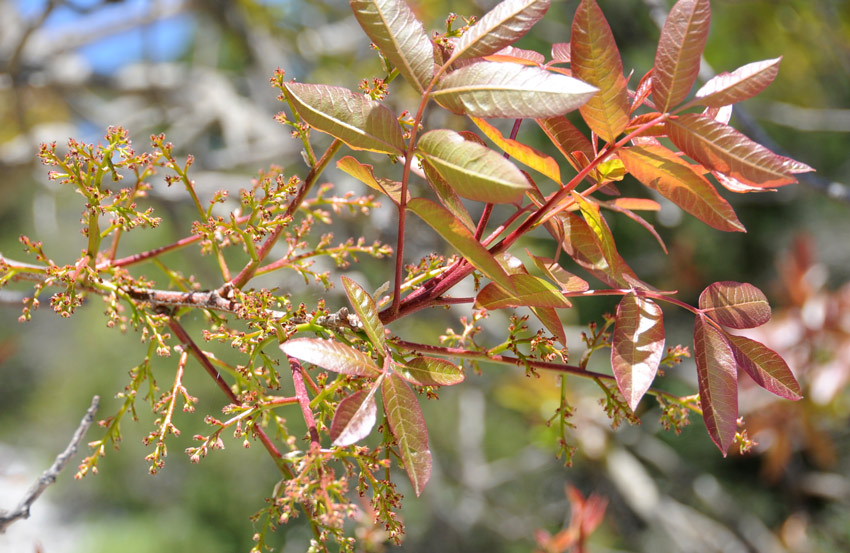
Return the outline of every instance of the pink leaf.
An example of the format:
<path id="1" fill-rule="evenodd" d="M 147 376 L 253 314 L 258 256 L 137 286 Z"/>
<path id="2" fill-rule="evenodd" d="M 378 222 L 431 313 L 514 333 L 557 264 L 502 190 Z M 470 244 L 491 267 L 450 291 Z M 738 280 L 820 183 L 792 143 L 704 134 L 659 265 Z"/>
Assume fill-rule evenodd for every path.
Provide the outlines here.
<path id="1" fill-rule="evenodd" d="M 725 456 L 736 434 L 738 414 L 736 364 L 732 349 L 722 333 L 707 322 L 703 314 L 696 317 L 694 333 L 694 347 L 698 378 L 700 401 L 704 420 L 711 438 Z"/>
<path id="2" fill-rule="evenodd" d="M 377 415 L 377 407 L 374 398 L 374 387 L 371 391 L 365 389 L 357 391 L 340 401 L 335 412 L 329 432 L 333 445 L 343 447 L 354 444 L 369 435 L 376 421 Z"/>
<path id="3" fill-rule="evenodd" d="M 288 355 L 331 371 L 352 376 L 373 377 L 380 376 L 381 371 L 368 355 L 345 344 L 332 340 L 313 338 L 296 338 L 283 343 L 279 347 Z"/>
<path id="4" fill-rule="evenodd" d="M 664 349 L 665 336 L 662 311 L 659 306 L 650 299 L 628 293 L 619 303 L 616 313 L 615 328 L 612 341 L 611 361 L 614 374 L 619 389 L 629 406 L 634 412 L 640 400 L 649 388 L 656 375 Z"/>
<path id="5" fill-rule="evenodd" d="M 728 327 L 738 329 L 754 328 L 762 325 L 769 321 L 771 316 L 771 309 L 765 296 L 758 288 L 750 284 L 730 281 L 714 282 L 702 292 L 699 298 L 700 309 L 707 315 L 722 325 Z"/>
<path id="6" fill-rule="evenodd" d="M 666 112 L 683 101 L 690 91 L 698 75 L 701 56 L 703 52 L 708 34 L 711 15 L 709 0 L 679 0 L 670 11 L 661 33 L 655 59 L 652 80 L 652 96 L 657 109 L 662 112 Z"/>
<path id="7" fill-rule="evenodd" d="M 402 462 L 417 496 L 421 494 L 430 477 L 432 468 L 432 458 L 428 443 L 427 427 L 416 396 L 407 384 L 396 374 L 391 374 L 383 381 L 381 389 L 384 407 L 391 431 L 398 444 L 399 452 Z"/>
<path id="8" fill-rule="evenodd" d="M 775 154 L 760 144 L 753 141 L 735 129 L 712 118 L 697 114 L 687 114 L 667 121 L 668 135 L 671 141 L 686 154 L 707 168 L 729 176 L 742 182 L 754 186 L 775 187 L 797 182 L 792 175 L 795 168 L 803 169 L 798 162 Z"/>
<path id="9" fill-rule="evenodd" d="M 739 368 L 744 370 L 759 386 L 776 395 L 791 400 L 798 400 L 802 398 L 799 384 L 784 359 L 777 353 L 761 343 L 743 336 L 731 335 L 727 337 L 731 344 L 733 353 Z"/>
<path id="10" fill-rule="evenodd" d="M 696 103 L 712 107 L 720 107 L 743 101 L 760 93 L 773 81 L 778 73 L 780 58 L 776 58 L 747 64 L 730 73 L 722 73 L 712 78 L 696 92 Z"/>

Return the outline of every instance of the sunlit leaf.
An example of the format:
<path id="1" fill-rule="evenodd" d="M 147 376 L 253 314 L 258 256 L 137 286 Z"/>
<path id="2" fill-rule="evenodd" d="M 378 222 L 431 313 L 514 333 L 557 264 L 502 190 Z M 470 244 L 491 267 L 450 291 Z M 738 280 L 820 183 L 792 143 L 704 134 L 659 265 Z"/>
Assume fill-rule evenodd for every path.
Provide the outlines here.
<path id="1" fill-rule="evenodd" d="M 652 80 L 653 70 L 651 67 L 641 79 L 635 92 L 630 109 L 630 113 L 632 113 L 639 107 L 645 104 L 652 90 Z"/>
<path id="2" fill-rule="evenodd" d="M 754 186 L 743 183 L 738 180 L 718 172 L 712 170 L 711 174 L 714 176 L 718 183 L 731 192 L 740 193 L 752 193 L 775 192 L 776 188 L 768 188 L 761 186 Z"/>
<path id="3" fill-rule="evenodd" d="M 347 345 L 334 340 L 314 338 L 295 338 L 287 341 L 280 345 L 283 352 L 302 361 L 308 362 L 330 371 L 353 376 L 374 377 L 380 376 L 381 371 L 374 363 L 370 356 Z"/>
<path id="4" fill-rule="evenodd" d="M 604 205 L 613 205 L 619 208 L 635 211 L 659 211 L 661 207 L 659 203 L 654 200 L 647 198 L 621 197 L 605 202 Z"/>
<path id="5" fill-rule="evenodd" d="M 652 96 L 657 109 L 662 112 L 666 112 L 683 101 L 690 91 L 698 75 L 701 56 L 703 52 L 708 34 L 711 15 L 709 0 L 679 0 L 670 11 L 661 33 L 654 63 L 652 79 Z"/>
<path id="6" fill-rule="evenodd" d="M 514 290 L 508 291 L 494 283 L 484 286 L 478 294 L 475 301 L 475 306 L 492 310 L 513 307 L 527 306 L 561 308 L 571 307 L 570 303 L 556 287 L 545 280 L 526 274 L 514 274 L 509 276 Z"/>
<path id="7" fill-rule="evenodd" d="M 717 192 L 708 180 L 694 171 L 690 165 L 680 159 L 668 149 L 662 146 L 647 145 L 624 148 L 619 151 L 620 158 L 624 163 L 629 173 L 646 186 L 654 190 L 703 222 L 717 229 L 727 231 L 745 231 L 730 205 Z"/>
<path id="8" fill-rule="evenodd" d="M 701 114 L 686 114 L 667 121 L 668 135 L 672 142 L 686 154 L 707 168 L 754 186 L 776 187 L 796 182 L 790 167 L 792 160 L 777 155 L 733 128 Z"/>
<path id="9" fill-rule="evenodd" d="M 591 143 L 585 135 L 579 130 L 564 116 L 558 116 L 556 117 L 541 119 L 537 119 L 537 123 L 575 170 L 580 171 L 583 167 L 573 152 L 580 152 L 584 153 L 586 158 L 590 158 L 595 157 Z"/>
<path id="10" fill-rule="evenodd" d="M 425 90 L 435 74 L 434 53 L 433 46 L 423 26 L 404 0 L 349 0 L 355 17 L 371 40 L 391 63 L 420 93 Z"/>
<path id="11" fill-rule="evenodd" d="M 601 213 L 598 205 L 589 201 L 579 194 L 572 190 L 571 195 L 578 205 L 583 216 L 588 225 L 593 232 L 595 237 L 604 257 L 610 266 L 615 265 L 619 255 L 617 251 L 613 236 Z"/>
<path id="12" fill-rule="evenodd" d="M 491 141 L 514 159 L 541 173 L 556 182 L 560 183 L 560 168 L 553 158 L 515 140 L 503 136 L 500 131 L 483 119 L 472 117 L 472 120 Z"/>
<path id="13" fill-rule="evenodd" d="M 531 255 L 536 266 L 542 270 L 546 275 L 560 286 L 562 291 L 569 292 L 583 292 L 589 290 L 590 286 L 585 280 L 567 271 L 560 265 L 550 258 Z"/>
<path id="14" fill-rule="evenodd" d="M 361 163 L 352 156 L 345 156 L 338 160 L 336 164 L 339 169 L 360 181 L 370 187 L 389 196 L 396 204 L 400 204 L 401 192 L 401 183 L 383 178 L 376 178 L 371 165 Z M 409 191 L 407 196 L 410 197 Z"/>
<path id="15" fill-rule="evenodd" d="M 475 226 L 467 210 L 460 197 L 457 193 L 434 167 L 428 163 L 424 163 L 422 166 L 427 181 L 435 193 L 442 204 L 459 220 L 470 230 L 474 230 Z"/>
<path id="16" fill-rule="evenodd" d="M 575 110 L 597 92 L 596 88 L 574 78 L 554 73 L 535 66 L 526 66 L 518 64 L 482 61 L 467 65 L 452 72 L 439 81 L 431 96 L 440 105 L 457 114 L 488 118 L 500 117 L 507 118 L 544 118 L 556 116 Z"/>
<path id="17" fill-rule="evenodd" d="M 455 45 L 450 61 L 459 59 L 486 56 L 497 52 L 503 48 L 512 44 L 524 35 L 536 22 L 540 20 L 549 8 L 550 0 L 504 0 L 483 16 L 461 36 Z"/>
<path id="18" fill-rule="evenodd" d="M 633 202 L 626 202 L 618 203 L 616 201 L 602 202 L 601 205 L 625 215 L 636 222 L 653 235 L 666 255 L 668 252 L 667 248 L 662 238 L 651 224 L 642 217 L 638 215 L 631 210 L 621 206 L 628 205 Z M 658 211 L 660 207 L 656 202 L 650 200 L 648 201 L 656 205 L 650 209 L 653 211 Z M 638 198 L 621 198 L 624 200 L 643 200 Z M 635 203 L 639 209 L 642 206 L 636 202 Z"/>
<path id="19" fill-rule="evenodd" d="M 566 235 L 563 240 L 564 251 L 574 259 L 577 263 L 591 274 L 613 288 L 629 287 L 629 282 L 624 278 L 625 273 L 637 280 L 637 276 L 634 272 L 618 254 L 612 260 L 606 257 L 595 233 L 584 219 L 572 213 L 564 213 L 560 216 Z"/>
<path id="20" fill-rule="evenodd" d="M 343 275 L 341 278 L 345 292 L 350 302 L 361 322 L 364 330 L 372 343 L 375 347 L 379 355 L 383 355 L 386 347 L 385 334 L 385 329 L 378 316 L 376 305 L 372 297 L 359 285 L 355 281 Z"/>
<path id="21" fill-rule="evenodd" d="M 342 87 L 292 82 L 284 84 L 284 92 L 299 116 L 310 127 L 333 136 L 341 140 L 353 149 L 373 151 L 392 154 L 402 154 L 405 147 L 401 128 L 394 114 L 383 105 L 365 96 Z"/>
<path id="22" fill-rule="evenodd" d="M 457 365 L 445 360 L 432 357 L 422 356 L 400 363 L 394 362 L 393 369 L 404 380 L 418 386 L 448 386 L 460 383 L 465 379 L 463 372 Z"/>
<path id="23" fill-rule="evenodd" d="M 613 372 L 619 389 L 630 408 L 634 411 L 642 397 L 650 387 L 656 375 L 664 349 L 665 336 L 662 311 L 660 307 L 650 299 L 631 294 L 622 297 L 617 309 L 612 344 L 611 360 Z"/>
<path id="24" fill-rule="evenodd" d="M 700 309 L 707 315 L 722 325 L 732 328 L 739 329 L 754 328 L 762 325 L 769 321 L 771 316 L 771 309 L 765 295 L 753 284 L 728 281 L 714 283 L 704 289 L 699 298 Z"/>
<path id="25" fill-rule="evenodd" d="M 438 233 L 445 240 L 450 244 L 472 265 L 490 279 L 508 289 L 512 289 L 512 283 L 504 269 L 488 250 L 476 239 L 470 230 L 447 210 L 438 204 L 424 198 L 414 198 L 407 204 L 409 209 L 415 213 Z"/>
<path id="26" fill-rule="evenodd" d="M 645 128 L 640 132 L 640 137 L 655 136 L 666 136 L 667 132 L 666 127 L 666 122 L 658 120 L 661 114 L 657 112 L 651 112 L 636 116 L 630 120 L 624 132 L 631 133 L 637 131 L 639 128 L 652 123 L 652 125 Z"/>
<path id="27" fill-rule="evenodd" d="M 374 393 L 377 386 L 369 390 L 365 389 L 356 391 L 340 401 L 335 412 L 329 431 L 333 445 L 343 447 L 353 444 L 368 436 L 375 424 L 377 417 L 377 407 L 374 397 Z"/>
<path id="28" fill-rule="evenodd" d="M 520 201 L 530 186 L 526 178 L 515 165 L 496 152 L 478 144 L 464 139 L 460 134 L 449 130 L 433 130 L 424 134 L 417 144 L 417 151 L 424 159 L 424 163 L 429 164 L 438 172 L 459 195 L 472 200 L 491 203 L 514 203 Z"/>
<path id="29" fill-rule="evenodd" d="M 427 427 L 416 396 L 407 384 L 396 374 L 391 374 L 383 381 L 381 390 L 385 413 L 392 433 L 396 440 L 402 462 L 417 496 L 421 494 L 430 477 L 432 468 L 432 458 L 428 443 Z"/>
<path id="30" fill-rule="evenodd" d="M 527 65 L 542 66 L 545 62 L 545 56 L 536 51 L 517 48 L 512 46 L 508 46 L 493 54 L 484 57 L 485 61 L 493 61 L 519 63 Z"/>
<path id="31" fill-rule="evenodd" d="M 761 387 L 778 396 L 791 400 L 798 400 L 802 398 L 800 386 L 784 359 L 776 352 L 759 342 L 743 336 L 729 335 L 728 339 L 731 343 L 733 353 L 739 368 L 743 370 Z"/>
<path id="32" fill-rule="evenodd" d="M 628 123 L 629 117 L 628 96 L 621 58 L 614 37 L 602 11 L 594 0 L 582 0 L 577 9 L 573 20 L 571 34 L 571 69 L 574 77 L 598 88 L 599 92 L 592 97 L 579 109 L 582 116 L 590 128 L 604 140 L 610 142 L 620 135 Z"/>
<path id="33" fill-rule="evenodd" d="M 712 107 L 720 107 L 743 101 L 757 95 L 762 91 L 774 80 L 778 73 L 781 57 L 747 64 L 730 73 L 722 73 L 710 79 L 696 93 L 695 97 L 696 103 Z"/>
<path id="34" fill-rule="evenodd" d="M 571 48 L 569 43 L 556 43 L 552 45 L 551 50 L 552 63 L 569 63 L 571 54 Z"/>
<path id="35" fill-rule="evenodd" d="M 725 457 L 737 431 L 738 404 L 737 397 L 737 379 L 736 362 L 731 348 L 721 332 L 708 323 L 703 315 L 696 317 L 694 333 L 694 356 L 697 368 L 700 402 L 704 420 L 710 436 Z"/>

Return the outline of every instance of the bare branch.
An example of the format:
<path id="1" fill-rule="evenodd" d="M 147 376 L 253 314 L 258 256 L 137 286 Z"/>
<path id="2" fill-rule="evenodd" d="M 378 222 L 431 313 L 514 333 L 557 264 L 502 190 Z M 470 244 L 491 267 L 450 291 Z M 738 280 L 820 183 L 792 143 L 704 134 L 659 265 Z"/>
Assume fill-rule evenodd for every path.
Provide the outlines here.
<path id="1" fill-rule="evenodd" d="M 0 512 L 0 534 L 4 533 L 7 527 L 19 519 L 29 518 L 31 506 L 46 489 L 50 485 L 56 482 L 58 476 L 72 457 L 76 454 L 78 447 L 92 423 L 99 404 L 99 396 L 94 396 L 89 407 L 73 435 L 70 442 L 63 452 L 58 455 L 51 467 L 44 472 L 30 488 L 14 510 Z"/>

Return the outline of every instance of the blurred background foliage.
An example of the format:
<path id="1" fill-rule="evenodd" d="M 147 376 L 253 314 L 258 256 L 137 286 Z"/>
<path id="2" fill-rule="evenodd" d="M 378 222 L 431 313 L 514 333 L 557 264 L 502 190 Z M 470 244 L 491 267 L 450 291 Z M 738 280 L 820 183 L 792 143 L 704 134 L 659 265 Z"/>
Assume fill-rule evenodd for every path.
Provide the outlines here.
<path id="1" fill-rule="evenodd" d="M 774 307 L 774 320 L 758 336 L 787 357 L 807 395 L 800 403 L 779 401 L 742 379 L 741 410 L 758 445 L 752 455 L 721 458 L 696 416 L 680 437 L 662 430 L 650 398 L 640 406 L 641 426 L 613 430 L 598 404 L 599 388 L 577 380 L 567 381 L 576 411 L 571 438 L 578 449 L 571 469 L 555 458 L 557 434 L 545 424 L 557 405 L 557 379 L 490 367 L 424 405 L 435 458 L 435 475 L 419 500 L 399 477 L 408 532 L 404 551 L 559 551 L 569 541 L 550 539 L 582 510 L 576 498 L 593 494 L 609 500 L 605 518 L 591 540 L 590 551 L 840 552 L 850 550 L 850 392 L 850 212 L 846 184 L 850 182 L 850 4 L 842 0 L 715 0 L 704 75 L 783 55 L 779 77 L 765 93 L 738 108 L 732 122 L 750 136 L 819 170 L 815 176 L 775 193 L 729 197 L 749 233 L 723 235 L 665 205 L 656 222 L 671 252 L 666 257 L 651 236 L 627 219 L 610 218 L 622 254 L 644 279 L 693 303 L 701 289 L 714 280 L 750 281 L 766 291 Z M 297 142 L 271 117 L 282 108 L 267 80 L 277 66 L 286 70 L 288 78 L 355 88 L 363 77 L 381 76 L 379 61 L 344 2 L 297 0 L 0 0 L 0 252 L 21 259 L 20 233 L 45 242 L 48 255 L 61 264 L 75 259 L 82 248 L 78 197 L 48 181 L 35 155 L 40 141 L 99 141 L 110 124 L 128 127 L 139 151 L 146 148 L 150 133 L 165 132 L 180 154 L 194 154 L 198 192 L 239 191 L 265 166 L 281 164 L 288 175 L 306 173 Z M 253 530 L 248 517 L 261 508 L 277 477 L 262 448 L 231 443 L 194 467 L 181 452 L 204 426 L 197 416 L 179 415 L 181 433 L 161 474 L 148 476 L 143 440 L 153 419 L 141 409 L 139 423 L 124 422 L 125 442 L 102 461 L 100 474 L 75 483 L 71 468 L 34 508 L 34 519 L 16 524 L 0 542 L 3 551 L 33 551 L 37 541 L 45 552 L 247 551 Z M 18 324 L 21 287 L 0 292 L 0 498 L 8 508 L 66 442 L 93 394 L 102 395 L 101 417 L 113 414 L 130 369 L 145 355 L 137 335 L 108 331 L 96 300 L 65 321 L 44 308 L 29 324 Z M 659 23 L 672 2 L 661 0 L 600 0 L 635 83 L 652 64 Z M 165 222 L 158 230 L 129 235 L 121 246 L 126 254 L 187 236 L 193 218 L 182 190 L 156 182 L 151 201 Z M 551 43 L 567 41 L 575 0 L 555 0 L 547 16 L 518 45 L 548 54 Z M 496 2 L 431 0 L 414 5 L 429 30 L 444 30 L 446 14 L 480 15 Z M 385 207 L 369 219 L 343 216 L 334 225 L 338 238 L 358 235 L 392 242 L 393 212 Z M 565 317 L 573 350 L 579 352 L 581 327 L 613 309 L 616 299 L 579 302 Z M 175 268 L 196 273 L 203 284 L 216 287 L 214 265 L 189 249 L 164 260 Z M 208 412 L 216 413 L 225 400 L 203 374 L 187 371 L 186 386 Z M 397 332 L 434 341 L 452 319 L 428 316 L 396 327 Z M 322 295 L 320 286 L 278 275 L 260 285 L 281 287 L 309 305 Z M 390 276 L 389 264 L 365 259 L 346 272 L 376 288 Z M 296 520 L 273 537 L 280 551 L 304 551 L 309 534 Z M 684 394 L 695 390 L 693 366 L 687 363 L 668 372 L 659 384 Z M 667 309 L 668 344 L 688 340 L 692 319 Z M 412 90 L 398 82 L 387 101 L 398 112 L 416 106 Z M 436 247 L 429 233 L 412 231 L 411 259 Z M 154 367 L 160 384 L 169 385 L 174 369 L 173 357 Z M 358 187 L 333 168 L 325 176 L 341 192 Z M 380 532 L 361 522 L 356 531 L 379 551 Z M 545 149 L 540 133 L 525 124 L 519 138 Z M 501 314 L 492 314 L 491 337 L 500 339 Z M 435 112 L 431 125 L 460 123 Z M 564 495 L 568 483 L 581 494 Z"/>

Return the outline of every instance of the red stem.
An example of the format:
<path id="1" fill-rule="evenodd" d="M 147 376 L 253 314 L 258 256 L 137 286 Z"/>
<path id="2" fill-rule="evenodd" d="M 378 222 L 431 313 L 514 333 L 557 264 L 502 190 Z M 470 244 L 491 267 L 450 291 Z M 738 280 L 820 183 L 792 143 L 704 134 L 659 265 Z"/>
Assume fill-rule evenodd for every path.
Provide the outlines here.
<path id="1" fill-rule="evenodd" d="M 310 405 L 310 399 L 304 383 L 302 366 L 298 360 L 285 355 L 289 363 L 292 374 L 296 395 L 302 411 L 303 416 L 309 430 L 311 441 L 311 448 L 317 450 L 320 448 L 320 440 L 315 421 Z"/>

